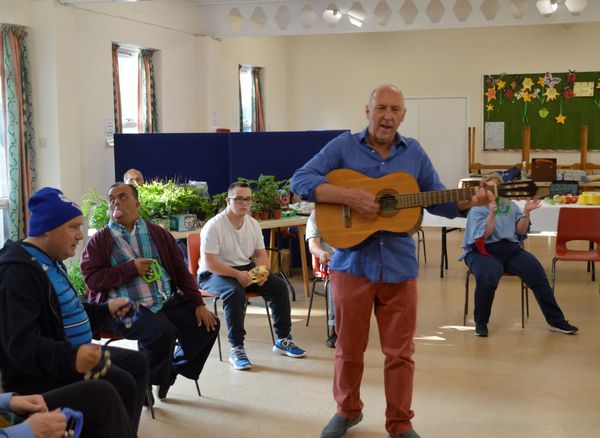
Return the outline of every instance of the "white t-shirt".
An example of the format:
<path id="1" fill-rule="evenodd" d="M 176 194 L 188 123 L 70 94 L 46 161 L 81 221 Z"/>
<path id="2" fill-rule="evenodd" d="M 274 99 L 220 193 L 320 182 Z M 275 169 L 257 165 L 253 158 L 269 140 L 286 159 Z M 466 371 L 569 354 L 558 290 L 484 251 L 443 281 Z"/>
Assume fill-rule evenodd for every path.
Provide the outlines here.
<path id="1" fill-rule="evenodd" d="M 241 229 L 236 229 L 227 216 L 227 210 L 224 210 L 211 219 L 202 227 L 201 234 L 201 255 L 199 265 L 199 272 L 207 271 L 206 260 L 203 253 L 216 254 L 222 262 L 229 266 L 243 266 L 249 264 L 254 253 L 258 249 L 264 249 L 265 247 L 262 231 L 257 221 L 250 216 L 246 215 Z"/>
<path id="2" fill-rule="evenodd" d="M 316 219 L 316 210 L 313 210 L 308 218 L 305 233 L 305 238 L 307 242 L 312 238 L 320 238 L 320 245 L 323 250 L 328 252 L 332 255 L 335 251 L 335 248 L 334 248 L 322 239 L 322 236 L 317 228 Z"/>

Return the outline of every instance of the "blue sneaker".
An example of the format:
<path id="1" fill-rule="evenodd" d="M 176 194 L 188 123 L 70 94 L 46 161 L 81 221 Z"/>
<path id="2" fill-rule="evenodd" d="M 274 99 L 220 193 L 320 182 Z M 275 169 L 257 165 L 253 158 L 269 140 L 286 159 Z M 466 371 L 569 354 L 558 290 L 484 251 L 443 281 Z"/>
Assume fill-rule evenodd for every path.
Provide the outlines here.
<path id="1" fill-rule="evenodd" d="M 244 370 L 251 369 L 252 365 L 247 356 L 243 345 L 239 345 L 241 346 L 236 346 L 231 348 L 230 352 L 229 361 L 234 368 L 238 370 Z"/>
<path id="2" fill-rule="evenodd" d="M 286 337 L 288 338 L 277 339 L 273 347 L 273 351 L 291 357 L 297 358 L 304 357 L 306 353 L 303 349 L 299 348 L 292 340 L 291 336 Z"/>

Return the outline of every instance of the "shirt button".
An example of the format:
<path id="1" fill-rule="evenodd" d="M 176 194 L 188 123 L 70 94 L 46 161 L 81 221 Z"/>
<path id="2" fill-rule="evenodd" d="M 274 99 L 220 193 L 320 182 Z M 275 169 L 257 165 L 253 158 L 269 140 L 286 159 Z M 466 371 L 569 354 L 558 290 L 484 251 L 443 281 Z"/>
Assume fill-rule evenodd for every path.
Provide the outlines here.
<path id="1" fill-rule="evenodd" d="M 379 243 L 381 247 L 382 246 L 385 244 L 382 242 Z"/>
<path id="2" fill-rule="evenodd" d="M 385 165 L 385 162 L 381 162 L 381 165 Z"/>

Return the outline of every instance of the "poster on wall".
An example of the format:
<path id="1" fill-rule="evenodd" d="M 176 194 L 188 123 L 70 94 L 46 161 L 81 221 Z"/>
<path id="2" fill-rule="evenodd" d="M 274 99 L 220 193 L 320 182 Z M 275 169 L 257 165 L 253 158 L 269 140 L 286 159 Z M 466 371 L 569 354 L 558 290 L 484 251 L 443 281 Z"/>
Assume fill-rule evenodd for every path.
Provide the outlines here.
<path id="1" fill-rule="evenodd" d="M 589 150 L 600 150 L 600 130 L 596 128 L 600 123 L 600 71 L 579 72 L 574 70 L 563 72 L 506 73 L 485 75 L 483 79 L 483 99 L 484 149 L 520 150 L 522 146 L 524 128 L 529 130 L 529 146 L 535 150 L 578 150 L 584 138 Z M 497 122 L 503 123 L 503 141 L 500 143 L 500 126 Z M 585 136 L 582 132 L 590 133 Z"/>
<path id="2" fill-rule="evenodd" d="M 484 147 L 486 150 L 491 149 L 497 150 L 504 149 L 504 122 L 486 122 L 484 131 L 485 133 L 484 143 Z"/>

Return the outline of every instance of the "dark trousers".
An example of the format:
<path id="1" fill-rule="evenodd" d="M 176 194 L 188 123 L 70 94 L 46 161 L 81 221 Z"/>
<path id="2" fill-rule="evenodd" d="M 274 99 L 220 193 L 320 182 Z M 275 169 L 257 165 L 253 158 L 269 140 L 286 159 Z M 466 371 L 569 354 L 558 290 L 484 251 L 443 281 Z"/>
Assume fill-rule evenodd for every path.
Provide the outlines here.
<path id="1" fill-rule="evenodd" d="M 291 310 L 287 286 L 284 280 L 278 275 L 270 273 L 266 282 L 261 286 L 253 284 L 245 288 L 234 278 L 221 276 L 205 272 L 199 275 L 199 281 L 200 287 L 212 293 L 218 294 L 223 303 L 224 314 L 228 330 L 228 340 L 232 346 L 243 345 L 246 333 L 244 326 L 246 299 L 245 291 L 258 293 L 268 302 L 272 311 L 273 325 L 277 338 L 285 338 L 291 333 Z"/>
<path id="2" fill-rule="evenodd" d="M 140 307 L 140 316 L 129 329 L 116 322 L 111 323 L 110 328 L 126 338 L 138 341 L 139 350 L 146 356 L 150 370 L 150 383 L 154 385 L 170 385 L 174 383 L 177 373 L 193 380 L 197 380 L 215 342 L 219 328 L 219 321 L 214 331 L 209 331 L 203 326 L 198 326 L 194 309 L 189 302 L 176 295 L 165 303 L 163 309 L 156 313 L 152 312 L 144 307 Z M 177 339 L 179 343 L 176 352 L 175 347 Z"/>
<path id="3" fill-rule="evenodd" d="M 109 346 L 104 348 L 110 351 L 112 365 L 103 379 L 111 383 L 117 391 L 131 419 L 134 429 L 137 430 L 148 384 L 148 364 L 145 357 L 139 352 L 132 350 Z"/>
<path id="4" fill-rule="evenodd" d="M 42 394 L 50 410 L 67 407 L 82 412 L 84 418 L 82 434 L 82 438 L 104 438 L 109 437 L 132 438 L 137 435 L 119 395 L 113 385 L 103 380 L 95 380 L 75 383 Z"/>
<path id="5" fill-rule="evenodd" d="M 504 240 L 486 245 L 486 250 L 491 255 L 482 255 L 476 249 L 465 256 L 465 262 L 476 278 L 474 317 L 476 324 L 488 324 L 493 301 L 498 284 L 504 272 L 516 275 L 524 281 L 527 287 L 531 289 L 546 320 L 550 325 L 565 319 L 564 315 L 557 303 L 543 267 L 533 255 L 522 248 L 519 243 Z"/>

